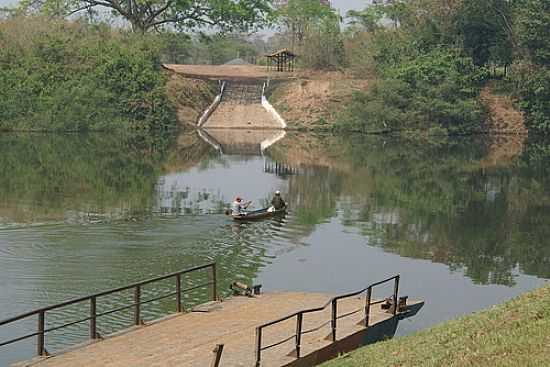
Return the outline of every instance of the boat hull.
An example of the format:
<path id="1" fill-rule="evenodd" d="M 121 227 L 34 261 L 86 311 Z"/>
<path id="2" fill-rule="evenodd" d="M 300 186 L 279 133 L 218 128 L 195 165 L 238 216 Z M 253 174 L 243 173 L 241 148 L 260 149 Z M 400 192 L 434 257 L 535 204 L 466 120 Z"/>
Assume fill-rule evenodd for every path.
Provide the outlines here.
<path id="1" fill-rule="evenodd" d="M 247 212 L 247 213 L 239 215 L 232 215 L 233 220 L 238 221 L 246 221 L 259 220 L 276 216 L 284 215 L 286 212 L 286 208 L 272 211 L 268 211 L 268 208 L 264 208 L 259 210 Z"/>

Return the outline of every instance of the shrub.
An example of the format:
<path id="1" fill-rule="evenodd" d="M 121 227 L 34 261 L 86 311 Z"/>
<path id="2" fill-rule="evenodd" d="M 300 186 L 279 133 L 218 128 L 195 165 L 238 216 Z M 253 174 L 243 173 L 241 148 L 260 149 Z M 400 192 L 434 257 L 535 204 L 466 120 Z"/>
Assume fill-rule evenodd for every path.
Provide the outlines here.
<path id="1" fill-rule="evenodd" d="M 0 129 L 17 130 L 100 130 L 124 128 L 153 128 L 175 123 L 174 113 L 167 101 L 164 89 L 165 77 L 160 71 L 160 44 L 149 36 L 138 36 L 119 33 L 101 25 L 92 25 L 35 17 L 11 19 L 0 24 Z"/>
<path id="2" fill-rule="evenodd" d="M 530 131 L 546 134 L 550 134 L 550 68 L 541 66 L 529 65 L 515 65 L 514 77 L 516 88 L 516 92 L 521 98 L 519 105 L 526 115 L 526 124 Z"/>
<path id="3" fill-rule="evenodd" d="M 480 84 L 486 77 L 486 71 L 474 67 L 470 58 L 460 57 L 448 51 L 438 49 L 413 59 L 385 67 L 381 77 L 368 92 L 356 94 L 349 108 L 342 114 L 338 128 L 367 131 L 378 130 L 398 130 L 416 128 L 428 129 L 436 126 L 452 133 L 461 133 L 476 128 L 484 118 L 483 108 L 476 98 Z"/>

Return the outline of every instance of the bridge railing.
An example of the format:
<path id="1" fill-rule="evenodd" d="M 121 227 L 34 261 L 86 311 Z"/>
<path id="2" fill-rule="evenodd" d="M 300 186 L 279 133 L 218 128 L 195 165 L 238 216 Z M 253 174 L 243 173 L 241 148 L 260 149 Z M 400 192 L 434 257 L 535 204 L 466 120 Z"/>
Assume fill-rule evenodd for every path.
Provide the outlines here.
<path id="1" fill-rule="evenodd" d="M 382 303 L 386 300 L 373 301 L 372 296 L 374 287 L 393 281 L 394 285 L 392 298 L 393 302 L 393 315 L 396 315 L 398 307 L 398 292 L 400 275 L 396 275 L 387 279 L 377 282 L 371 284 L 366 288 L 350 293 L 334 297 L 329 300 L 323 305 L 319 307 L 299 311 L 261 325 L 256 328 L 256 342 L 255 347 L 256 359 L 255 366 L 260 367 L 262 351 L 272 348 L 287 342 L 293 339 L 295 344 L 296 358 L 300 358 L 301 341 L 303 335 L 317 331 L 330 324 L 331 330 L 330 338 L 332 342 L 336 342 L 337 321 L 341 319 L 363 311 L 365 316 L 364 323 L 365 328 L 369 326 L 369 319 L 371 306 Z M 266 346 L 262 346 L 262 336 L 264 329 L 288 320 L 296 317 L 296 326 L 295 333 L 286 338 Z M 331 315 L 330 319 L 314 328 L 303 330 L 303 318 L 305 314 L 320 312 L 325 310 L 330 305 L 331 309 Z M 344 299 L 357 296 L 366 293 L 365 303 L 364 307 L 344 314 L 338 315 L 338 302 Z"/>
<path id="2" fill-rule="evenodd" d="M 77 298 L 31 311 L 0 321 L 0 327 L 8 325 L 18 321 L 32 317 L 37 317 L 37 324 L 35 332 L 17 337 L 6 341 L 0 341 L 0 348 L 30 338 L 36 337 L 37 351 L 38 356 L 47 356 L 45 335 L 48 333 L 81 323 L 89 322 L 89 339 L 99 339 L 97 328 L 97 319 L 104 316 L 127 310 L 133 309 L 133 325 L 139 325 L 143 323 L 141 316 L 142 305 L 175 296 L 175 312 L 183 312 L 182 294 L 201 288 L 210 287 L 211 300 L 217 300 L 217 289 L 216 266 L 215 262 L 171 273 L 124 286 Z M 89 315 L 84 318 L 57 326 L 46 328 L 46 320 L 48 312 L 61 309 L 69 306 L 82 303 L 89 303 Z M 133 298 L 132 303 L 99 313 L 97 311 L 97 305 L 102 297 L 126 291 L 133 290 Z M 147 299 L 142 299 L 141 293 L 143 286 L 169 279 L 174 279 L 174 291 Z M 182 289 L 182 275 L 199 271 L 209 269 L 209 281 L 190 287 Z"/>

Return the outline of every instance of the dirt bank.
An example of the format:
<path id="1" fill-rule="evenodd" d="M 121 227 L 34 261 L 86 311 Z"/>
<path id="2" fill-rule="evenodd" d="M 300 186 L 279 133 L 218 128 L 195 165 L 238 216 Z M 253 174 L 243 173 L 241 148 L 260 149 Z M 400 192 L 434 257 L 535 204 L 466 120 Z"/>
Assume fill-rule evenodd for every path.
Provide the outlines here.
<path id="1" fill-rule="evenodd" d="M 275 108 L 287 123 L 288 128 L 309 129 L 326 129 L 335 121 L 336 115 L 351 99 L 354 91 L 366 90 L 369 80 L 355 79 L 341 72 L 302 72 L 296 79 L 289 81 L 280 81 L 274 82 L 268 91 L 268 98 Z"/>
<path id="2" fill-rule="evenodd" d="M 489 167 L 507 164 L 522 153 L 524 148 L 524 144 L 528 134 L 523 113 L 515 106 L 513 98 L 500 90 L 499 84 L 493 82 L 484 87 L 481 91 L 480 98 L 488 112 L 488 118 L 485 124 L 485 129 L 488 133 L 488 153 L 485 159 L 481 162 L 484 167 Z"/>
<path id="3" fill-rule="evenodd" d="M 166 87 L 169 100 L 175 105 L 177 112 L 177 117 L 180 124 L 185 124 L 196 125 L 199 118 L 203 112 L 212 102 L 218 93 L 219 88 L 217 82 L 199 79 L 186 78 L 175 73 L 170 73 L 169 79 Z"/>
<path id="4" fill-rule="evenodd" d="M 488 119 L 485 126 L 490 134 L 498 134 L 527 135 L 527 129 L 525 125 L 525 120 L 522 112 L 518 110 L 514 104 L 514 100 L 508 95 L 499 92 L 498 88 L 494 83 L 490 83 L 482 89 L 480 95 L 480 99 L 489 112 Z"/>

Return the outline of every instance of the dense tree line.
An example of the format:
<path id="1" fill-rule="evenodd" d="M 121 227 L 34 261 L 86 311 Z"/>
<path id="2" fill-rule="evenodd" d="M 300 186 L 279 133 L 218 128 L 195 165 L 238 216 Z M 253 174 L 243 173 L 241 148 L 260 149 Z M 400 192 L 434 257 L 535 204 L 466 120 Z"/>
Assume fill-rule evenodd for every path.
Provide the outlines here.
<path id="1" fill-rule="evenodd" d="M 314 0 L 290 0 L 287 6 L 278 11 L 280 44 L 289 44 L 301 54 L 301 63 L 306 67 L 351 70 L 356 77 L 374 79 L 371 89 L 365 93 L 357 93 L 354 103 L 342 115 L 336 128 L 346 130 L 370 131 L 414 129 L 431 129 L 439 133 L 461 133 L 479 130 L 486 113 L 478 98 L 479 90 L 490 78 L 503 77 L 514 86 L 512 91 L 519 99 L 519 105 L 526 113 L 528 128 L 533 132 L 550 133 L 550 105 L 548 59 L 550 44 L 546 29 L 550 21 L 550 3 L 543 0 L 490 0 L 486 1 L 466 0 L 397 0 L 377 1 L 360 11 L 351 11 L 346 15 L 349 26 L 342 30 L 338 12 Z"/>
<path id="2" fill-rule="evenodd" d="M 28 17 L 24 19 L 15 18 L 0 23 L 0 118 L 0 130 L 57 130 L 70 131 L 93 130 L 110 130 L 118 128 L 149 129 L 175 124 L 175 115 L 165 96 L 165 77 L 160 71 L 159 55 L 161 44 L 148 37 L 121 33 L 103 25 L 94 25 L 37 17 Z"/>

